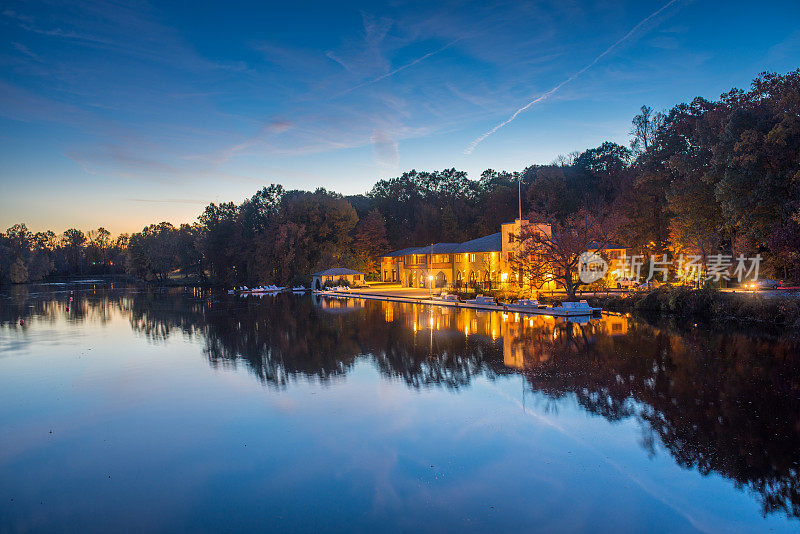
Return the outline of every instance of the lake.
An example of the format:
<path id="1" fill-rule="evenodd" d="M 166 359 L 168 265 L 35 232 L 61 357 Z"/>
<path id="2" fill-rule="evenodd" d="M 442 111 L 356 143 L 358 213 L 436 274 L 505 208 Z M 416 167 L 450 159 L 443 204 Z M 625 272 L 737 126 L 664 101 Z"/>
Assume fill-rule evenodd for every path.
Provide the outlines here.
<path id="1" fill-rule="evenodd" d="M 91 283 L 15 286 L 0 292 L 0 532 L 242 531 L 247 530 L 358 532 L 370 531 L 713 532 L 798 531 L 800 524 L 800 352 L 799 344 L 764 332 L 715 331 L 707 327 L 645 321 L 611 313 L 585 322 L 385 302 L 289 295 L 243 298 L 194 289 L 155 290 Z"/>

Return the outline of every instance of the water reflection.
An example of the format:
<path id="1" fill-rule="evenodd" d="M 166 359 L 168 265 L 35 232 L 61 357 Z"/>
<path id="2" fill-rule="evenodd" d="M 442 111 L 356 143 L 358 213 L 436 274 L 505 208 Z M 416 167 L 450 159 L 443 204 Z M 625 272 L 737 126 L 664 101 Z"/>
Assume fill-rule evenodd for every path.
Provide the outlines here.
<path id="1" fill-rule="evenodd" d="M 127 318 L 134 332 L 153 343 L 163 343 L 174 335 L 200 340 L 210 365 L 221 368 L 243 365 L 268 388 L 286 388 L 299 379 L 329 382 L 348 373 L 359 359 L 370 360 L 385 378 L 400 380 L 412 388 L 441 387 L 455 389 L 466 387 L 478 374 L 491 380 L 514 373 L 524 378 L 527 390 L 557 401 L 572 395 L 584 410 L 613 422 L 631 418 L 641 423 L 644 448 L 653 452 L 657 444 L 664 445 L 679 466 L 705 474 L 718 473 L 758 499 L 765 513 L 779 512 L 795 518 L 800 516 L 800 349 L 795 341 L 697 329 L 680 331 L 635 321 L 624 315 L 605 315 L 600 319 L 573 322 L 551 317 L 495 313 L 351 299 L 283 295 L 257 300 L 219 296 L 200 290 L 177 289 L 160 292 L 86 287 L 72 294 L 68 287 L 37 291 L 21 287 L 5 293 L 0 301 L 0 330 L 13 342 L 24 343 L 26 326 L 19 323 L 35 316 L 38 322 L 105 323 L 118 314 Z"/>

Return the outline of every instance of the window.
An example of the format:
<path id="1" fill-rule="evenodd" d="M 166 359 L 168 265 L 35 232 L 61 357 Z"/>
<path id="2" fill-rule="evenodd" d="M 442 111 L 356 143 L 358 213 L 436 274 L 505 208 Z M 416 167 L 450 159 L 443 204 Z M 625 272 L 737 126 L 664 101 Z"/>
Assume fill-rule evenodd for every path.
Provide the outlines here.
<path id="1" fill-rule="evenodd" d="M 484 261 L 486 264 L 490 263 L 490 253 L 484 253 Z"/>
<path id="2" fill-rule="evenodd" d="M 514 260 L 514 253 L 512 252 L 508 252 L 508 260 L 509 262 L 513 262 Z"/>
<path id="3" fill-rule="evenodd" d="M 468 261 L 474 263 L 476 260 L 476 254 L 473 253 L 468 255 Z"/>
<path id="4" fill-rule="evenodd" d="M 454 261 L 457 262 L 461 262 L 462 260 L 462 254 L 455 254 L 454 257 Z"/>
<path id="5" fill-rule="evenodd" d="M 508 242 L 510 243 L 514 243 L 515 241 L 515 237 L 513 232 L 509 232 L 508 235 Z"/>

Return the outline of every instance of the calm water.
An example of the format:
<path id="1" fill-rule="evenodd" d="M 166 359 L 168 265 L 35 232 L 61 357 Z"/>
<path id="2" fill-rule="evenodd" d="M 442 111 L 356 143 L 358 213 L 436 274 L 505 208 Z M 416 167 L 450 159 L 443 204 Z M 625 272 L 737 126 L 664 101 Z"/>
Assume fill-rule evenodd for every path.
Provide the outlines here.
<path id="1" fill-rule="evenodd" d="M 0 531 L 167 531 L 186 530 L 379 531 L 710 532 L 798 531 L 800 524 L 800 356 L 796 343 L 740 333 L 710 334 L 705 329 L 657 327 L 611 314 L 586 323 L 358 300 L 333 300 L 287 295 L 252 300 L 183 290 L 159 292 L 76 284 L 11 288 L 0 294 Z"/>

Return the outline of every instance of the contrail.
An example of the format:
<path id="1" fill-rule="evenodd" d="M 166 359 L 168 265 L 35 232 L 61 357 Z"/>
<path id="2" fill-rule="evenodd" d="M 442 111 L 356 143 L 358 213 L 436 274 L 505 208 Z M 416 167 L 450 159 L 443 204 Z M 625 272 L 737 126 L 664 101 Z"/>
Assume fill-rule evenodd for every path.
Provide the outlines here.
<path id="1" fill-rule="evenodd" d="M 408 63 L 389 72 L 345 90 L 334 96 L 338 97 L 344 95 L 362 87 L 373 84 L 384 79 L 392 76 L 424 60 L 445 50 L 463 39 L 465 37 L 460 37 L 436 50 L 430 52 Z"/>
<path id="2" fill-rule="evenodd" d="M 590 63 L 557 85 L 517 110 L 505 121 L 497 125 L 471 142 L 468 147 L 464 150 L 464 154 L 470 155 L 481 142 L 494 133 L 511 122 L 521 113 L 525 111 L 534 105 L 545 100 L 558 91 L 560 88 L 574 80 L 592 67 L 621 44 L 626 41 L 633 35 L 643 26 L 679 0 L 671 0 L 662 7 L 641 21 L 629 31 L 629 32 L 599 55 Z"/>

